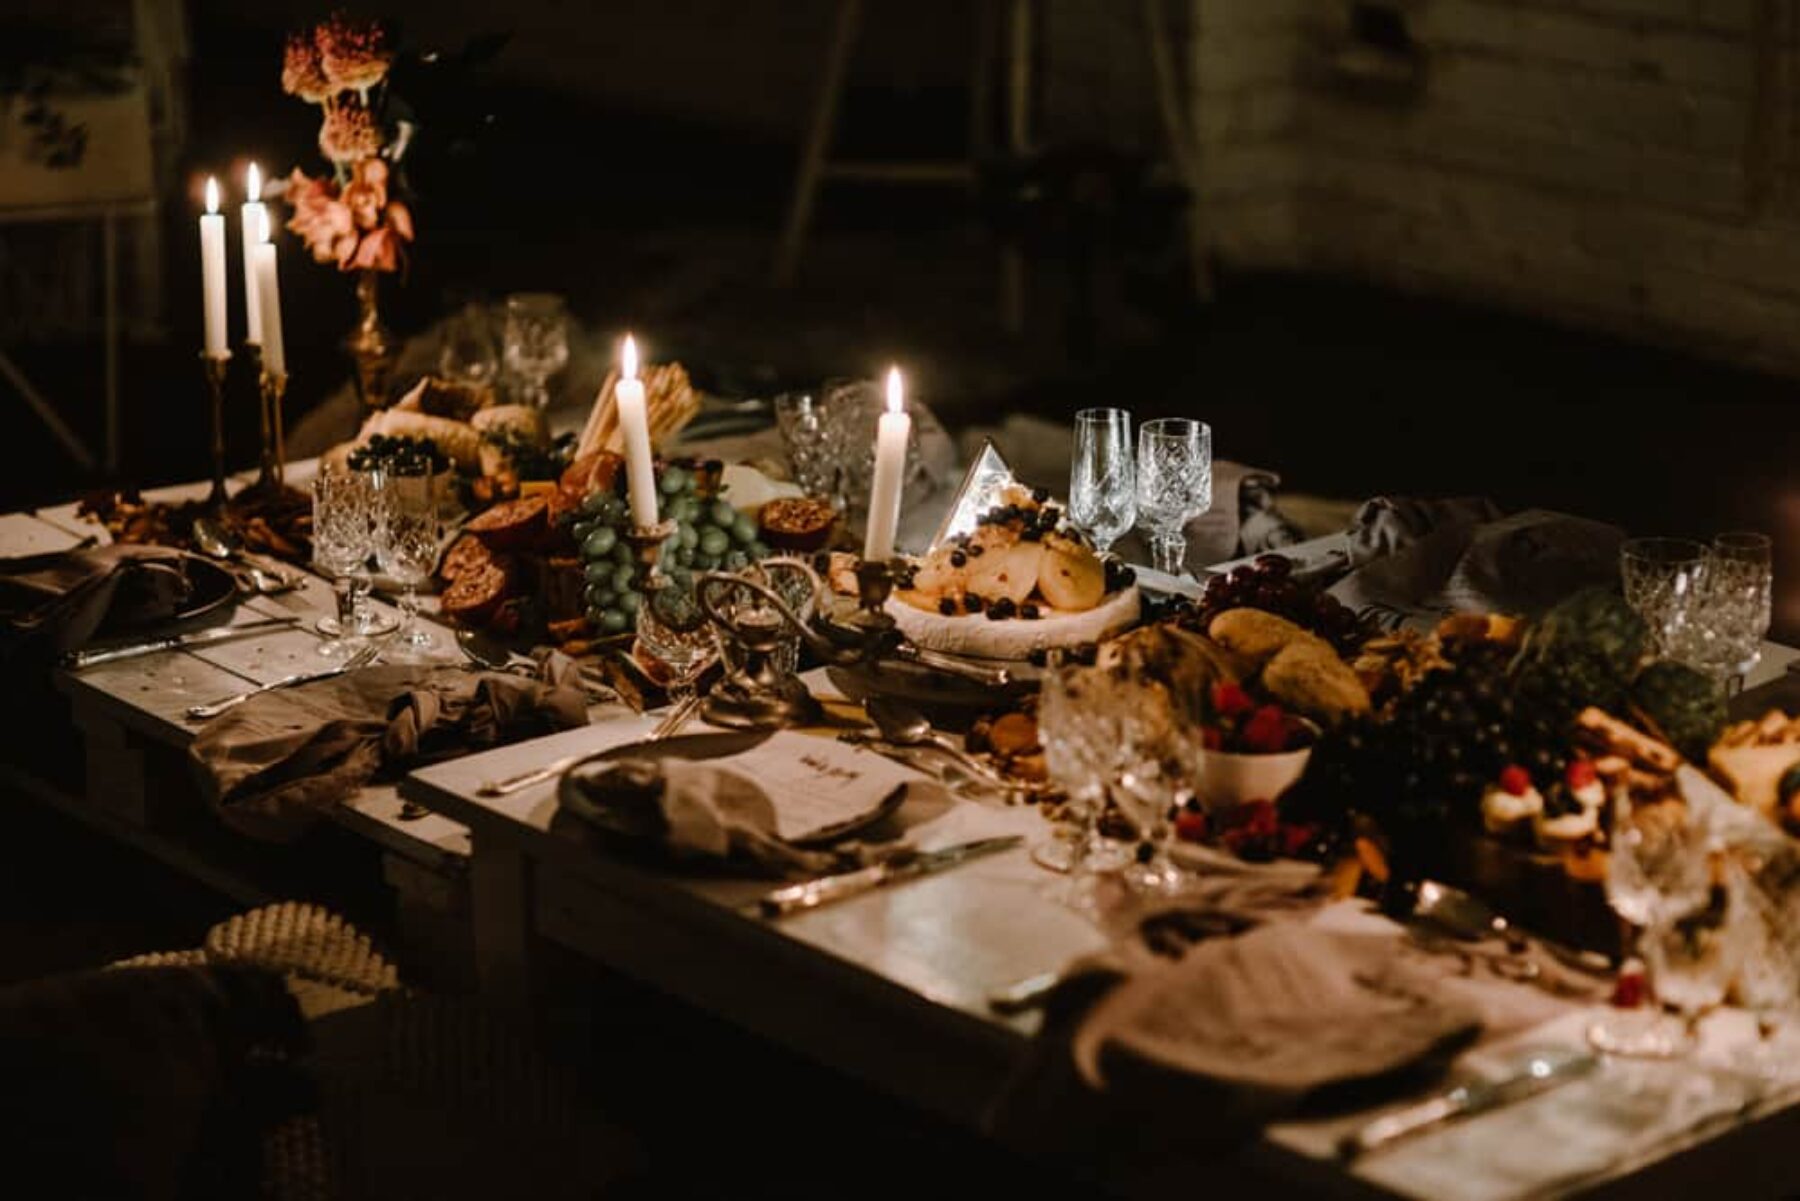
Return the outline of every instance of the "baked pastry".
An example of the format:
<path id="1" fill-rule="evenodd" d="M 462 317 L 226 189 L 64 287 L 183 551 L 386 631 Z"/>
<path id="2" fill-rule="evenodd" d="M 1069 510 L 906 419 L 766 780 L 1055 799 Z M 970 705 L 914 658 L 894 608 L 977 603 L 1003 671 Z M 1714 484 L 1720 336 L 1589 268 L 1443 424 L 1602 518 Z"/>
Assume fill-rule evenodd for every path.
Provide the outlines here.
<path id="1" fill-rule="evenodd" d="M 933 549 L 911 566 L 887 606 L 902 632 L 918 646 L 950 653 L 1005 660 L 1027 659 L 1035 652 L 1099 642 L 1136 624 L 1140 614 L 1140 595 L 1130 569 L 1104 562 L 1079 536 L 1062 525 L 1062 512 L 1045 495 L 1013 484 L 1000 493 L 1000 503 L 979 518 L 974 529 Z"/>

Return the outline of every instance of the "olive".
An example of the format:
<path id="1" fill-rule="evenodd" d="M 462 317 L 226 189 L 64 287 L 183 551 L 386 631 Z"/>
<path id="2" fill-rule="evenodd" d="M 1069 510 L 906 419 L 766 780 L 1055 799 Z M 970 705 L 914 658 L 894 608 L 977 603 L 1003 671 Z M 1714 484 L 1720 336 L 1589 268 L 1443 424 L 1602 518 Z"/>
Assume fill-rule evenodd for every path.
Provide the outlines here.
<path id="1" fill-rule="evenodd" d="M 745 550 L 751 559 L 756 560 L 768 557 L 770 550 L 767 544 L 756 538 L 746 545 Z"/>
<path id="2" fill-rule="evenodd" d="M 586 564 L 584 571 L 584 577 L 588 583 L 599 583 L 610 582 L 612 577 L 615 565 L 608 561 L 597 561 Z"/>
<path id="3" fill-rule="evenodd" d="M 716 558 L 722 555 L 729 548 L 730 538 L 723 530 L 715 528 L 707 528 L 700 533 L 698 539 L 698 550 L 708 557 Z"/>
<path id="4" fill-rule="evenodd" d="M 713 502 L 707 515 L 713 524 L 723 529 L 729 529 L 734 525 L 740 514 L 728 500 L 720 499 Z"/>
<path id="5" fill-rule="evenodd" d="M 629 564 L 616 567 L 613 578 L 613 587 L 615 591 L 620 592 L 630 590 L 635 582 L 636 572 L 634 566 Z"/>
<path id="6" fill-rule="evenodd" d="M 581 506 L 581 511 L 591 517 L 600 517 L 612 496 L 609 491 L 597 490 L 588 494 L 583 500 Z"/>
<path id="7" fill-rule="evenodd" d="M 722 559 L 722 566 L 724 570 L 731 572 L 738 572 L 744 570 L 749 564 L 750 560 L 748 555 L 743 550 L 734 549 L 727 552 Z"/>
<path id="8" fill-rule="evenodd" d="M 717 569 L 719 556 L 700 550 L 694 554 L 691 566 L 695 571 L 711 571 Z"/>
<path id="9" fill-rule="evenodd" d="M 607 634 L 614 634 L 622 632 L 628 627 L 628 616 L 622 609 L 610 608 L 602 613 L 599 625 L 601 632 Z"/>
<path id="10" fill-rule="evenodd" d="M 629 615 L 636 615 L 641 603 L 641 596 L 638 592 L 627 591 L 618 596 L 616 602 L 618 609 Z"/>
<path id="11" fill-rule="evenodd" d="M 758 528 L 755 522 L 747 516 L 740 514 L 730 528 L 730 537 L 738 544 L 747 546 L 756 540 Z"/>
<path id="12" fill-rule="evenodd" d="M 679 494 L 688 486 L 688 473 L 678 467 L 672 465 L 665 468 L 658 482 L 658 489 L 666 496 L 674 496 Z"/>
<path id="13" fill-rule="evenodd" d="M 678 526 L 676 537 L 680 547 L 691 550 L 699 543 L 699 532 L 695 526 L 684 521 Z"/>

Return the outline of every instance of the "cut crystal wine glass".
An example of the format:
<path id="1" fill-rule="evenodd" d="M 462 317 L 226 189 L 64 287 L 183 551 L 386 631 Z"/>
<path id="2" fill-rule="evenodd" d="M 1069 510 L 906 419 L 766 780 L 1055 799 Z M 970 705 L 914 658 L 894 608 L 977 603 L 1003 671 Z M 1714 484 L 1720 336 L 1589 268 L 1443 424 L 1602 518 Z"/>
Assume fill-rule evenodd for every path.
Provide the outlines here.
<path id="1" fill-rule="evenodd" d="M 319 618 L 315 628 L 328 637 L 320 644 L 320 653 L 335 658 L 349 654 L 352 639 L 373 632 L 373 623 L 365 619 L 368 587 L 367 563 L 375 548 L 376 490 L 374 472 L 321 466 L 313 485 L 313 554 L 315 565 L 332 578 L 336 599 L 336 615 Z"/>
<path id="2" fill-rule="evenodd" d="M 1096 408 L 1079 411 L 1075 417 L 1068 515 L 1102 554 L 1133 525 L 1136 517 L 1136 480 L 1129 411 L 1113 408 Z"/>
<path id="3" fill-rule="evenodd" d="M 569 358 L 566 311 L 562 297 L 549 293 L 519 293 L 507 297 L 503 347 L 504 362 L 508 371 L 520 380 L 521 402 L 543 408 L 549 404 L 548 379 L 564 368 Z"/>
<path id="4" fill-rule="evenodd" d="M 402 585 L 402 627 L 395 640 L 400 652 L 421 656 L 433 649 L 437 640 L 418 620 L 418 589 L 428 582 L 437 561 L 439 546 L 436 480 L 428 463 L 408 460 L 386 462 L 377 473 L 377 520 L 375 546 L 377 562 L 383 572 Z"/>
<path id="5" fill-rule="evenodd" d="M 1212 457 L 1210 428 L 1203 423 L 1185 418 L 1163 418 L 1144 423 L 1140 430 L 1136 468 L 1137 519 L 1149 536 L 1153 565 L 1158 571 L 1177 576 L 1184 570 L 1187 542 L 1185 531 L 1186 522 L 1210 510 L 1212 497 Z"/>

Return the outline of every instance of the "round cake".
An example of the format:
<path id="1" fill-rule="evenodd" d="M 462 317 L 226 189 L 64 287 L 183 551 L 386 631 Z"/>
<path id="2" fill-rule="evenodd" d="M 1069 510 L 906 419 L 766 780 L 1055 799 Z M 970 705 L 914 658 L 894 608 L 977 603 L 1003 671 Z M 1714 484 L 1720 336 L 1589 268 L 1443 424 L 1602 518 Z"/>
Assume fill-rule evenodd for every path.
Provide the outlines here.
<path id="1" fill-rule="evenodd" d="M 1131 570 L 1115 562 L 1102 560 L 1080 536 L 1062 525 L 1062 512 L 1041 492 L 1034 493 L 1015 485 L 978 521 L 974 530 L 933 549 L 906 569 L 887 607 L 902 632 L 920 648 L 982 658 L 1020 661 L 1041 650 L 1095 643 L 1138 622 L 1141 599 Z"/>

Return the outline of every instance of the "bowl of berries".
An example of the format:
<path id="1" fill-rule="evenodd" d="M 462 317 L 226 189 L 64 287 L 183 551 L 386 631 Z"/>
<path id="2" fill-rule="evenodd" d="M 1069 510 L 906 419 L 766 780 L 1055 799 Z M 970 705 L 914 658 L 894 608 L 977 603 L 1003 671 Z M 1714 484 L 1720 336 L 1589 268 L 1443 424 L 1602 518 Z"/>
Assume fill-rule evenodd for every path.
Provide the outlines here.
<path id="1" fill-rule="evenodd" d="M 1275 801 L 1303 776 L 1320 731 L 1314 723 L 1274 702 L 1259 701 L 1239 683 L 1221 682 L 1210 687 L 1200 732 L 1201 749 L 1197 774 L 1197 791 L 1204 804 L 1211 810 L 1230 808 L 1252 801 Z"/>

